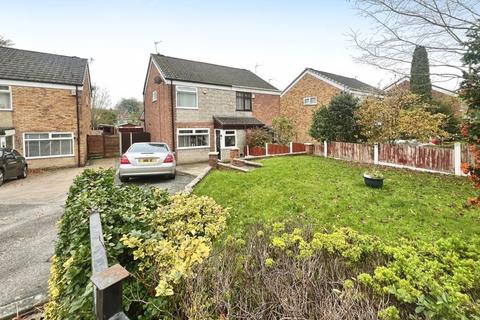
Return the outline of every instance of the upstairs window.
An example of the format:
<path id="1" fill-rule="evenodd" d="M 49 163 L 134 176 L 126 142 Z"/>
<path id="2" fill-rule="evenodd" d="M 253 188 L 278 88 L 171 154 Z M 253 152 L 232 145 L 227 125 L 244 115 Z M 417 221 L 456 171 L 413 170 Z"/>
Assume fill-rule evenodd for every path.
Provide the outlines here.
<path id="1" fill-rule="evenodd" d="M 176 108 L 196 109 L 198 108 L 197 101 L 197 88 L 193 87 L 187 87 L 180 86 L 176 87 Z"/>
<path id="2" fill-rule="evenodd" d="M 247 92 L 236 92 L 236 110 L 239 111 L 252 111 L 252 94 Z"/>
<path id="3" fill-rule="evenodd" d="M 0 86 L 0 111 L 3 110 L 12 110 L 12 104 L 10 87 L 8 86 Z"/>
<path id="4" fill-rule="evenodd" d="M 304 100 L 304 105 L 309 106 L 313 105 L 317 105 L 317 97 L 313 96 L 311 97 L 305 97 Z"/>
<path id="5" fill-rule="evenodd" d="M 153 91 L 152 94 L 152 102 L 156 102 L 158 97 L 157 91 Z"/>

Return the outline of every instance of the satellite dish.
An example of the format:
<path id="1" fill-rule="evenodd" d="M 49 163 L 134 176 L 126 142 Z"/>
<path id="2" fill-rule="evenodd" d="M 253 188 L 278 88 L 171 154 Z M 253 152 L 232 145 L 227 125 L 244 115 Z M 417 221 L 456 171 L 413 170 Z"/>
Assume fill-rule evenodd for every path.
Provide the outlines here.
<path id="1" fill-rule="evenodd" d="M 156 76 L 154 79 L 154 81 L 156 84 L 160 84 L 162 81 L 161 77 L 160 76 Z"/>

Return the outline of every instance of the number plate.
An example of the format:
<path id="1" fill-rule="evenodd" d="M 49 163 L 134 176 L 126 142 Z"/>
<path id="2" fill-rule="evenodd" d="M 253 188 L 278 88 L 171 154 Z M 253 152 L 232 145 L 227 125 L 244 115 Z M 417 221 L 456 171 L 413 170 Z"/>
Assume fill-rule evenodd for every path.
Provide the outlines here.
<path id="1" fill-rule="evenodd" d="M 148 158 L 146 159 L 139 159 L 139 163 L 148 164 L 148 163 L 152 163 L 156 162 L 156 159 L 154 158 Z"/>

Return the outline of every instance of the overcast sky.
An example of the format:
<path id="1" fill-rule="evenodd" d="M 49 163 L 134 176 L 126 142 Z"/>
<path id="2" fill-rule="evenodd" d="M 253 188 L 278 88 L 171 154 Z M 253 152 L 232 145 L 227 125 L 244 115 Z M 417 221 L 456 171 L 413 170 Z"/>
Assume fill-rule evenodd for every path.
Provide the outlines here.
<path id="1" fill-rule="evenodd" d="M 260 65 L 257 69 L 260 76 L 282 90 L 306 67 L 310 67 L 347 76 L 355 77 L 372 85 L 382 87 L 394 80 L 393 76 L 367 66 L 354 63 L 352 57 L 354 53 L 346 35 L 352 29 L 369 33 L 368 22 L 357 16 L 351 7 L 351 2 L 344 0 L 298 1 L 207 1 L 138 0 L 122 1 L 55 1 L 51 0 L 31 1 L 16 0 L 2 6 L 0 33 L 14 42 L 16 48 L 76 56 L 93 59 L 90 68 L 93 83 L 108 90 L 114 103 L 122 97 L 134 97 L 141 99 L 149 55 L 155 52 L 154 41 L 164 41 L 158 45 L 159 53 L 171 56 L 249 69 L 254 71 L 256 63 Z"/>

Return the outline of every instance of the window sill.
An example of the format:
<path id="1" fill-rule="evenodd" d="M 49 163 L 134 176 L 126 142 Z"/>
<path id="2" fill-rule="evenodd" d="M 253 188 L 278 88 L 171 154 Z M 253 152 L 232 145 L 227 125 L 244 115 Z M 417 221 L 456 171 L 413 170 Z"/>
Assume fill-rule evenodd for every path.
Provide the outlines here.
<path id="1" fill-rule="evenodd" d="M 13 108 L 11 109 L 0 109 L 0 112 L 4 111 L 9 112 L 13 112 Z"/>
<path id="2" fill-rule="evenodd" d="M 181 107 L 177 106 L 176 109 L 180 109 L 193 110 L 198 110 L 198 107 L 195 108 L 191 107 Z"/>
<path id="3" fill-rule="evenodd" d="M 177 150 L 183 150 L 198 149 L 210 149 L 210 146 L 200 146 L 198 147 L 177 147 Z"/>
<path id="4" fill-rule="evenodd" d="M 240 112 L 252 112 L 252 110 L 240 110 L 236 109 L 235 111 Z"/>
<path id="5" fill-rule="evenodd" d="M 73 154 L 69 155 L 64 155 L 52 156 L 48 156 L 30 157 L 25 157 L 26 160 L 46 159 L 57 158 L 68 158 L 75 157 L 75 155 Z"/>

